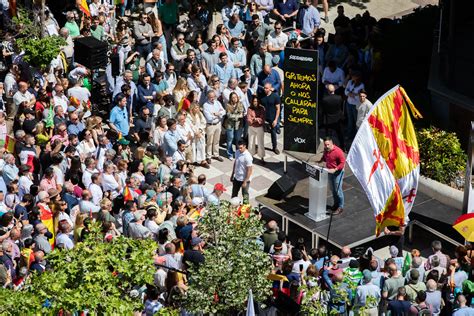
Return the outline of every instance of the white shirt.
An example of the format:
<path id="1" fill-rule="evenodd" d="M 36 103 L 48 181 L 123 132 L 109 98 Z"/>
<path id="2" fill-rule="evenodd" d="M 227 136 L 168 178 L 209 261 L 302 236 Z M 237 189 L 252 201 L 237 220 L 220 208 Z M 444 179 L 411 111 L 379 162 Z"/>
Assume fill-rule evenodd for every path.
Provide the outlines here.
<path id="1" fill-rule="evenodd" d="M 280 34 L 277 35 L 275 31 L 272 31 L 268 36 L 268 45 L 273 48 L 283 49 L 285 48 L 288 41 L 288 35 L 281 31 Z M 280 52 L 273 52 L 271 53 L 277 54 Z"/>
<path id="2" fill-rule="evenodd" d="M 52 166 L 54 173 L 56 177 L 56 183 L 61 186 L 64 185 L 65 179 L 63 171 L 57 166 Z"/>
<path id="3" fill-rule="evenodd" d="M 92 203 L 98 206 L 100 206 L 100 201 L 101 201 L 103 197 L 103 193 L 102 188 L 98 185 L 94 183 L 91 183 L 89 186 L 89 191 L 91 192 L 92 198 Z"/>
<path id="4" fill-rule="evenodd" d="M 97 213 L 100 211 L 100 207 L 92 203 L 91 201 L 81 200 L 79 203 L 80 212 L 83 213 L 89 214 L 90 213 Z"/>
<path id="5" fill-rule="evenodd" d="M 191 74 L 191 76 L 187 78 L 187 83 L 190 91 L 196 91 L 198 95 L 197 98 L 199 100 L 201 96 L 201 94 L 204 90 L 207 85 L 205 77 L 203 74 L 200 74 L 199 78 L 197 81 Z"/>
<path id="6" fill-rule="evenodd" d="M 149 229 L 153 234 L 158 235 L 160 229 L 158 224 L 156 224 L 156 222 L 152 220 L 146 219 L 145 222 L 145 227 Z"/>
<path id="7" fill-rule="evenodd" d="M 10 72 L 6 75 L 6 76 L 4 80 L 4 88 L 6 96 L 7 97 L 11 97 L 17 92 L 18 88 L 16 80 L 14 75 Z"/>
<path id="8" fill-rule="evenodd" d="M 360 126 L 366 117 L 372 107 L 372 103 L 368 100 L 366 99 L 365 101 L 357 106 L 357 115 L 356 126 L 359 127 L 361 127 Z"/>
<path id="9" fill-rule="evenodd" d="M 88 89 L 87 89 L 83 87 L 73 87 L 69 89 L 68 90 L 68 96 L 70 97 L 72 96 L 76 98 L 81 102 L 87 102 L 89 99 L 91 95 Z"/>
<path id="10" fill-rule="evenodd" d="M 188 139 L 188 134 L 190 133 L 192 138 L 193 136 L 194 138 L 194 133 L 191 126 L 186 122 L 185 122 L 184 126 L 180 124 L 177 124 L 177 126 L 176 130 L 178 133 L 181 139 L 186 142 L 186 145 L 191 145 L 191 143 L 192 139 Z"/>
<path id="11" fill-rule="evenodd" d="M 238 151 L 237 149 L 236 153 L 234 165 L 234 179 L 238 181 L 244 181 L 247 175 L 248 169 L 248 167 L 252 167 L 253 165 L 253 158 L 249 151 L 245 150 L 242 154 L 239 149 Z"/>
<path id="12" fill-rule="evenodd" d="M 238 95 L 240 102 L 244 103 L 243 98 L 244 100 L 245 96 L 241 89 L 238 87 L 234 88 L 236 89 L 231 89 L 228 87 L 226 87 L 223 91 L 222 93 L 223 105 L 225 107 L 229 101 L 231 92 L 235 92 Z"/>
<path id="13" fill-rule="evenodd" d="M 85 188 L 88 188 L 92 182 L 91 178 L 92 174 L 97 173 L 99 173 L 99 170 L 95 169 L 94 170 L 86 169 L 85 169 L 83 173 L 82 180 L 82 182 Z"/>
<path id="14" fill-rule="evenodd" d="M 359 97 L 358 95 L 359 91 L 363 90 L 365 87 L 363 83 L 361 83 L 357 86 L 355 86 L 353 81 L 351 80 L 350 79 L 345 89 L 345 94 L 347 97 L 347 102 L 350 104 L 358 106 L 360 102 Z M 354 94 L 353 96 L 349 96 L 349 92 Z"/>
<path id="15" fill-rule="evenodd" d="M 61 244 L 63 245 L 63 249 L 68 250 L 69 250 L 74 248 L 74 244 L 69 235 L 67 234 L 59 233 L 56 237 L 56 246 L 60 245 Z"/>
<path id="16" fill-rule="evenodd" d="M 55 95 L 53 98 L 53 103 L 55 106 L 60 105 L 63 109 L 65 114 L 66 113 L 67 113 L 68 108 L 69 104 L 68 98 L 63 94 L 62 96 Z"/>
<path id="17" fill-rule="evenodd" d="M 27 101 L 25 102 L 30 102 L 33 98 L 34 97 L 29 91 L 25 91 L 25 93 L 23 93 L 19 91 L 18 91 L 14 94 L 13 99 L 15 106 L 16 106 L 18 107 L 22 102 Z"/>
<path id="18" fill-rule="evenodd" d="M 336 89 L 337 88 L 343 85 L 344 79 L 344 71 L 340 68 L 335 68 L 337 69 L 333 72 L 328 68 L 330 67 L 326 67 L 323 72 L 322 81 L 324 83 L 330 83 L 336 85 Z"/>
<path id="19" fill-rule="evenodd" d="M 29 177 L 25 176 L 21 176 L 19 179 L 19 190 L 18 195 L 21 200 L 25 194 L 29 194 L 30 192 L 30 188 L 33 183 L 31 179 Z"/>
<path id="20" fill-rule="evenodd" d="M 186 161 L 185 154 L 184 152 L 180 152 L 179 150 L 176 150 L 173 155 L 172 158 L 174 164 L 178 163 L 177 162 L 177 161 L 182 160 Z"/>
<path id="21" fill-rule="evenodd" d="M 112 195 L 112 198 L 115 199 L 119 194 L 117 190 L 119 186 L 119 184 L 116 180 L 113 174 L 103 174 L 103 180 L 102 187 L 104 192 L 106 192 L 110 190 Z"/>

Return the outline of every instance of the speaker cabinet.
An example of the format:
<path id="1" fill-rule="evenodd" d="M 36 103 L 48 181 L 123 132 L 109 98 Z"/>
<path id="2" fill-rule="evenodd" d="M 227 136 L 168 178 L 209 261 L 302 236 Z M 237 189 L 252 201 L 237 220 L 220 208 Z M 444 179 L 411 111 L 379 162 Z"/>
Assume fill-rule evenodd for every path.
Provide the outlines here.
<path id="1" fill-rule="evenodd" d="M 266 197 L 276 200 L 281 200 L 283 199 L 295 189 L 296 183 L 289 176 L 285 175 L 276 180 L 268 190 Z"/>

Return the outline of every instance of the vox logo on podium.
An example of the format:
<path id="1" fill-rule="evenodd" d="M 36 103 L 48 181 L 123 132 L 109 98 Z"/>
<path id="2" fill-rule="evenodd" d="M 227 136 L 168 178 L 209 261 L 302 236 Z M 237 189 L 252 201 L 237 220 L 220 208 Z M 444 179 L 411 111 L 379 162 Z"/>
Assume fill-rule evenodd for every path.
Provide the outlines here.
<path id="1" fill-rule="evenodd" d="M 294 139 L 295 143 L 301 144 L 305 144 L 306 143 L 306 139 L 298 137 L 295 137 Z"/>

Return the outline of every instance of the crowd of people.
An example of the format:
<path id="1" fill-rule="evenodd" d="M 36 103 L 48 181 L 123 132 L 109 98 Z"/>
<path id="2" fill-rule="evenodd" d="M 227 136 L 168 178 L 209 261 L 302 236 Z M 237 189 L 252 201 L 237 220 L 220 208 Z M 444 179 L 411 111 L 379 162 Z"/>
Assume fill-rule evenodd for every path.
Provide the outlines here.
<path id="1" fill-rule="evenodd" d="M 231 204 L 236 207 L 248 203 L 254 156 L 264 167 L 266 152 L 263 135 L 270 133 L 273 153 L 280 154 L 277 142 L 284 120 L 284 105 L 280 99 L 284 86 L 283 64 L 285 47 L 313 49 L 319 52 L 320 123 L 335 129 L 341 149 L 345 150 L 371 106 L 367 98 L 380 57 L 370 42 L 376 21 L 368 11 L 351 19 L 344 15 L 344 6 L 338 6 L 338 17 L 334 20 L 335 34 L 326 34 L 328 2 L 323 0 L 324 18 L 320 18 L 317 0 L 294 1 L 255 0 L 242 4 L 227 0 L 218 16 L 202 1 L 163 0 L 156 5 L 152 2 L 122 1 L 115 6 L 99 0 L 89 3 L 90 18 L 78 9 L 66 12 L 64 17 L 56 15 L 46 6 L 42 28 L 45 36 L 60 36 L 67 42 L 48 69 L 37 69 L 26 62 L 16 44 L 15 9 L 6 1 L 1 1 L 0 22 L 3 32 L 1 63 L 4 71 L 0 81 L 0 284 L 18 290 L 28 276 L 48 270 L 47 255 L 55 249 L 70 250 L 84 239 L 93 220 L 102 224 L 105 242 L 121 235 L 131 238 L 156 240 L 159 264 L 182 271 L 189 265 L 203 263 L 205 242 L 198 234 L 199 219 L 210 205 L 219 205 L 222 194 L 229 189 L 221 183 L 213 183 L 213 191 L 206 189 L 206 176 L 198 171 L 225 158 L 233 161 Z M 470 296 L 459 295 L 449 301 L 446 289 L 461 289 L 463 281 L 470 277 L 469 258 L 463 248 L 459 248 L 454 261 L 441 254 L 441 248 L 434 244 L 435 254 L 422 266 L 419 255 L 413 254 L 412 269 L 401 276 L 401 259 L 395 251 L 386 261 L 354 259 L 345 247 L 342 256 L 327 258 L 324 246 L 306 253 L 305 248 L 291 247 L 274 222 L 270 221 L 262 238 L 264 250 L 273 257 L 275 273 L 286 276 L 286 281 L 275 285 L 275 297 L 288 297 L 297 305 L 301 302 L 300 284 L 319 285 L 331 294 L 320 301 L 343 315 L 368 305 L 370 315 L 376 315 L 380 306 L 394 315 L 415 315 L 428 311 L 438 316 L 445 306 L 458 306 L 454 315 L 472 315 Z M 155 274 L 155 288 L 149 288 L 145 305 L 146 315 L 152 315 L 164 305 L 172 305 L 170 293 L 186 293 L 187 280 L 160 267 Z M 109 44 L 110 60 L 99 69 L 91 69 L 77 62 L 74 40 L 89 36 Z M 93 84 L 101 80 L 106 84 L 108 106 L 98 106 L 98 96 L 93 94 Z M 347 289 L 348 299 L 342 299 L 334 289 L 337 284 Z M 39 19 L 40 7 L 32 4 L 31 19 Z M 336 211 L 342 213 L 343 197 L 334 203 Z M 337 175 L 344 173 L 340 168 L 333 166 Z M 216 23 L 215 16 L 222 17 L 222 23 Z M 219 149 L 225 143 L 223 158 Z"/>

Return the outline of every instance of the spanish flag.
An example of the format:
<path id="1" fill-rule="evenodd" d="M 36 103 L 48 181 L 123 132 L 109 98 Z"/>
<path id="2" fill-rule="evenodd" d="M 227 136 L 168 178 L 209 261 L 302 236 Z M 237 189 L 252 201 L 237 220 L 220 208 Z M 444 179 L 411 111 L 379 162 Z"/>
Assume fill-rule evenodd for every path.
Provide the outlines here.
<path id="1" fill-rule="evenodd" d="M 134 199 L 132 194 L 128 186 L 125 186 L 123 193 L 124 200 L 125 202 L 128 201 L 133 201 Z"/>
<path id="2" fill-rule="evenodd" d="M 414 128 L 408 109 L 409 107 L 414 118 L 422 118 L 402 87 L 396 86 L 382 96 L 373 106 L 368 115 L 361 125 L 351 147 L 347 158 L 347 162 L 366 193 L 373 209 L 376 222 L 376 236 L 387 226 L 403 226 L 413 205 L 417 191 L 420 170 L 419 161 L 419 149 Z"/>
<path id="3" fill-rule="evenodd" d="M 88 17 L 90 17 L 91 16 L 89 8 L 86 0 L 77 0 L 77 2 L 76 2 L 80 10 Z"/>

